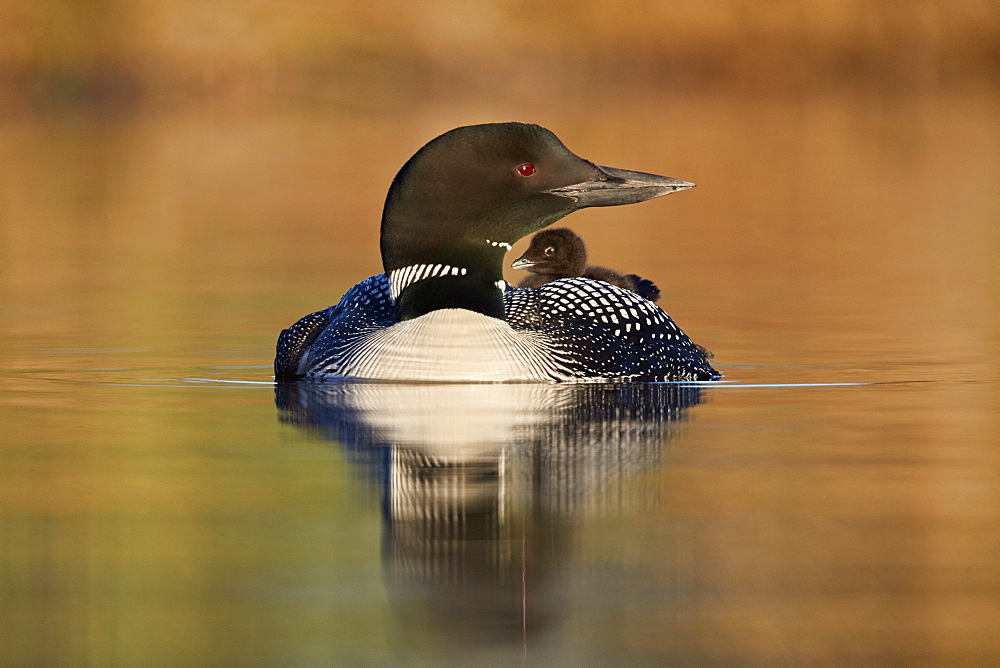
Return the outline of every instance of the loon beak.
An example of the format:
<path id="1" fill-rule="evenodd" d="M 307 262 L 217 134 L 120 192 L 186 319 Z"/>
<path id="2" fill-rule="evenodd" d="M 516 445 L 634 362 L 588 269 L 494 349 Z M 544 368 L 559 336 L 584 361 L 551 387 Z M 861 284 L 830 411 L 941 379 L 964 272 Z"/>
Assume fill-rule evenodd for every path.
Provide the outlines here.
<path id="1" fill-rule="evenodd" d="M 536 264 L 535 263 L 523 257 L 520 257 L 513 262 L 511 266 L 515 269 L 528 269 Z"/>
<path id="2" fill-rule="evenodd" d="M 546 190 L 545 193 L 571 199 L 579 208 L 597 206 L 611 206 L 636 203 L 694 187 L 695 184 L 677 179 L 651 174 L 595 165 L 597 172 L 591 179 L 579 183 Z"/>

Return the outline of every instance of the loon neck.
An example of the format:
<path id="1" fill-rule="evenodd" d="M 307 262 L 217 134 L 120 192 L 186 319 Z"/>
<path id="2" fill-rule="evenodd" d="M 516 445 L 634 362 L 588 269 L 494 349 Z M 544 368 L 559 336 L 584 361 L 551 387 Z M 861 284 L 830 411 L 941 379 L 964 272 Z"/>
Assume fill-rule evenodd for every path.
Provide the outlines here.
<path id="1" fill-rule="evenodd" d="M 398 267 L 385 266 L 392 296 L 396 301 L 398 315 L 401 321 L 415 318 L 435 310 L 450 308 L 462 308 L 500 319 L 504 319 L 502 264 L 505 250 L 509 249 L 509 243 L 487 241 L 472 247 L 448 249 L 428 255 L 404 256 L 397 261 Z"/>

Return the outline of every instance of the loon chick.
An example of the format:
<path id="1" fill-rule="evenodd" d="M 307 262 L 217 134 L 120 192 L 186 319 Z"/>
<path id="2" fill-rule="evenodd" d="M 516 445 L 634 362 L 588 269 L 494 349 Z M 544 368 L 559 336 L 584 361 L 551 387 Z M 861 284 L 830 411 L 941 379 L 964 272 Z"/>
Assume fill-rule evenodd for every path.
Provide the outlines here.
<path id="1" fill-rule="evenodd" d="M 445 133 L 421 148 L 401 169 L 390 186 L 383 211 L 380 244 L 384 272 L 356 284 L 335 306 L 307 315 L 280 334 L 274 364 L 276 380 L 304 379 L 318 381 L 343 377 L 413 381 L 555 381 L 605 379 L 657 381 L 713 379 L 719 377 L 701 350 L 657 306 L 622 288 L 581 278 L 562 279 L 535 289 L 513 289 L 502 280 L 503 255 L 514 242 L 581 208 L 635 203 L 692 187 L 691 183 L 662 176 L 598 166 L 571 153 L 552 132 L 534 124 L 506 123 L 460 127 Z"/>
<path id="2" fill-rule="evenodd" d="M 611 269 L 599 266 L 587 265 L 587 251 L 583 240 L 574 232 L 566 228 L 555 228 L 541 231 L 534 235 L 527 250 L 511 266 L 516 269 L 526 269 L 531 273 L 519 283 L 519 288 L 535 288 L 560 278 L 581 277 L 603 281 L 631 291 L 652 302 L 658 301 L 660 290 L 653 282 L 633 274 L 624 275 Z"/>

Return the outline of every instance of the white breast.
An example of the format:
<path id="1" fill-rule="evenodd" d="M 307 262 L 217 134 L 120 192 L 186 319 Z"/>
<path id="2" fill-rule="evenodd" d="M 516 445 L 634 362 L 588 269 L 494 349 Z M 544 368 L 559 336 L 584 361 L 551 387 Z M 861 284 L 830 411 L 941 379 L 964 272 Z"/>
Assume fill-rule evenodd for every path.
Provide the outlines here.
<path id="1" fill-rule="evenodd" d="M 338 358 L 309 371 L 309 376 L 320 377 L 332 375 L 395 381 L 480 382 L 551 381 L 566 377 L 555 368 L 551 350 L 538 338 L 511 328 L 506 322 L 464 309 L 441 309 L 369 334 Z"/>

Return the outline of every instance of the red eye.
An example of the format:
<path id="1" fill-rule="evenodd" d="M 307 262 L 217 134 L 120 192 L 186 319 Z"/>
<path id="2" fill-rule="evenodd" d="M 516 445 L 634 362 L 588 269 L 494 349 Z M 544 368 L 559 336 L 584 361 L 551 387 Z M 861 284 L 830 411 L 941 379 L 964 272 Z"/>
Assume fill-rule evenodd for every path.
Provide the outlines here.
<path id="1" fill-rule="evenodd" d="M 518 173 L 522 176 L 526 177 L 530 176 L 535 173 L 535 166 L 530 163 L 523 163 L 516 168 Z"/>

